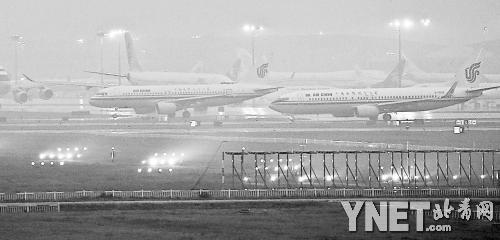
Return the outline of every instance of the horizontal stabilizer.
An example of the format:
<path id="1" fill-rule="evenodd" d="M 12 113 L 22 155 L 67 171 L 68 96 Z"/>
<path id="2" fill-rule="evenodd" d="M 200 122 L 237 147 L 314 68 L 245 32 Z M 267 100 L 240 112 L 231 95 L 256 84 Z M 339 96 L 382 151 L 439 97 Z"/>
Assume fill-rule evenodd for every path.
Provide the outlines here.
<path id="1" fill-rule="evenodd" d="M 85 71 L 85 72 L 99 75 L 112 76 L 117 77 L 121 77 L 125 78 L 129 77 L 127 75 L 112 73 L 97 72 L 95 71 Z"/>

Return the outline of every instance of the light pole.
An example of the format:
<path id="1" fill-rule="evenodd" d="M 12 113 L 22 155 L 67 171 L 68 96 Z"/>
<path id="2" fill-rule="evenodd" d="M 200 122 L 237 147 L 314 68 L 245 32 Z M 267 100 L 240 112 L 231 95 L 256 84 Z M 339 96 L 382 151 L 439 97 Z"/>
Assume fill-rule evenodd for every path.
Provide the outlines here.
<path id="1" fill-rule="evenodd" d="M 389 26 L 395 29 L 396 29 L 398 37 L 398 65 L 401 64 L 402 60 L 402 30 L 408 30 L 412 28 L 415 24 L 414 24 L 413 20 L 406 18 L 404 19 L 396 19 L 390 22 Z M 398 87 L 400 88 L 402 85 L 402 80 L 403 72 L 402 68 L 398 68 Z M 422 26 L 426 27 L 430 25 L 430 19 L 426 18 L 427 19 L 421 19 L 420 22 Z"/>
<path id="2" fill-rule="evenodd" d="M 23 44 L 23 37 L 19 35 L 13 35 L 10 37 L 13 42 L 14 42 L 14 80 L 17 85 L 18 77 L 18 49 L 19 45 Z"/>
<path id="3" fill-rule="evenodd" d="M 258 26 L 251 24 L 245 24 L 242 28 L 244 32 L 251 35 L 251 46 L 252 62 L 252 66 L 255 67 L 255 41 L 258 34 L 264 30 L 264 27 L 262 26 Z"/>
<path id="4" fill-rule="evenodd" d="M 126 31 L 121 29 L 117 29 L 115 30 L 111 30 L 107 32 L 101 31 L 97 33 L 98 38 L 99 36 L 100 44 L 100 76 L 101 84 L 103 84 L 103 77 L 104 73 L 103 64 L 103 52 L 104 38 L 114 39 L 114 38 L 122 36 Z M 119 39 L 118 44 L 118 82 L 120 86 L 121 84 L 121 42 Z"/>
<path id="5" fill-rule="evenodd" d="M 104 84 L 103 77 L 103 48 L 104 38 L 105 38 L 107 34 L 105 32 L 101 31 L 100 30 L 97 34 L 98 39 L 99 37 L 100 45 L 100 78 L 101 84 Z"/>
<path id="6" fill-rule="evenodd" d="M 118 41 L 118 82 L 120 86 L 121 84 L 121 39 L 120 39 L 126 31 L 122 29 L 117 29 L 115 30 L 111 30 L 107 35 L 108 38 L 109 36 L 109 39 L 114 39 L 118 37 L 119 38 Z"/>

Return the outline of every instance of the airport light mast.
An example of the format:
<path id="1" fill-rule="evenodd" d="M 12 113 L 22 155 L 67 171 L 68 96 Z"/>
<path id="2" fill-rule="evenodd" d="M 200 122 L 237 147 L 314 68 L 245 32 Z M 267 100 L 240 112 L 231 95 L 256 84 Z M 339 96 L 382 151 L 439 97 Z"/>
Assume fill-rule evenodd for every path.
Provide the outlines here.
<path id="1" fill-rule="evenodd" d="M 111 30 L 107 35 L 110 39 L 114 39 L 118 37 L 118 82 L 120 86 L 121 84 L 121 40 L 123 35 L 126 31 L 122 29 L 117 29 L 115 30 Z"/>
<path id="2" fill-rule="evenodd" d="M 99 37 L 100 45 L 100 79 L 102 85 L 104 82 L 103 78 L 103 74 L 102 74 L 104 70 L 103 69 L 103 46 L 104 38 L 106 37 L 106 33 L 102 31 L 99 31 L 97 34 L 98 39 Z"/>
<path id="3" fill-rule="evenodd" d="M 242 28 L 244 32 L 251 35 L 251 46 L 252 62 L 252 66 L 255 67 L 255 40 L 259 33 L 261 33 L 264 29 L 264 27 L 262 26 L 258 26 L 251 24 L 245 24 Z"/>
<path id="4" fill-rule="evenodd" d="M 402 60 L 402 30 L 407 30 L 411 29 L 415 25 L 413 20 L 406 18 L 404 19 L 396 19 L 390 22 L 389 26 L 395 29 L 396 29 L 398 36 L 398 64 L 401 64 Z M 398 86 L 396 87 L 402 87 L 402 79 L 403 73 L 402 68 L 398 68 Z M 427 19 L 421 19 L 420 22 L 422 26 L 426 27 L 430 25 L 430 19 L 426 18 Z"/>
<path id="5" fill-rule="evenodd" d="M 18 49 L 20 45 L 24 44 L 23 39 L 24 39 L 22 36 L 18 35 L 13 35 L 9 38 L 14 42 L 14 80 L 17 85 L 18 79 Z"/>
<path id="6" fill-rule="evenodd" d="M 100 66 L 101 84 L 103 84 L 103 75 L 104 71 L 103 66 L 103 52 L 104 38 L 114 39 L 117 37 L 121 37 L 126 31 L 122 29 L 114 29 L 116 30 L 111 30 L 107 32 L 101 31 L 97 33 L 98 38 L 99 36 L 100 42 Z M 121 42 L 119 39 L 118 44 L 118 82 L 120 86 L 121 84 Z"/>

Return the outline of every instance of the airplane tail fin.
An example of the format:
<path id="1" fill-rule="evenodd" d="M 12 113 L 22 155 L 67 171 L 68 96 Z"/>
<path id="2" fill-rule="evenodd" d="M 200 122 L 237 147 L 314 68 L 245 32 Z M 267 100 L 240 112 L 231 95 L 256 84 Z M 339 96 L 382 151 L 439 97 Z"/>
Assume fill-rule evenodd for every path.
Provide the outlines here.
<path id="1" fill-rule="evenodd" d="M 261 79 L 267 79 L 269 71 L 269 63 L 265 63 L 256 68 L 256 73 L 258 78 Z"/>
<path id="2" fill-rule="evenodd" d="M 372 87 L 381 88 L 392 88 L 399 87 L 399 72 L 403 73 L 405 68 L 406 63 L 406 59 L 402 58 L 401 62 L 399 62 L 396 66 L 387 76 L 384 81 L 383 81 L 372 86 Z"/>
<path id="3" fill-rule="evenodd" d="M 202 73 L 204 70 L 204 63 L 201 61 L 199 61 L 192 67 L 191 72 L 194 73 Z"/>
<path id="4" fill-rule="evenodd" d="M 127 57 L 129 66 L 129 71 L 142 71 L 142 67 L 140 65 L 137 57 L 136 54 L 132 37 L 130 33 L 129 32 L 125 32 L 124 35 L 127 53 Z"/>
<path id="5" fill-rule="evenodd" d="M 239 79 L 239 77 L 243 71 L 243 67 L 242 60 L 241 58 L 238 58 L 233 64 L 230 70 L 227 72 L 226 76 L 227 76 L 233 81 L 237 82 Z"/>
<path id="6" fill-rule="evenodd" d="M 480 68 L 483 61 L 483 49 L 481 48 L 476 56 L 473 56 L 472 58 L 465 62 L 464 66 L 458 70 L 458 71 L 455 75 L 455 81 L 458 81 L 460 85 L 469 88 L 473 87 L 477 87 L 480 82 L 482 82 L 482 76 L 480 76 Z"/>
<path id="7" fill-rule="evenodd" d="M 403 54 L 402 58 L 405 62 L 405 69 L 404 74 L 408 79 L 412 80 L 416 80 L 414 76 L 414 75 L 418 74 L 422 74 L 426 72 L 421 69 L 412 61 L 405 56 Z"/>

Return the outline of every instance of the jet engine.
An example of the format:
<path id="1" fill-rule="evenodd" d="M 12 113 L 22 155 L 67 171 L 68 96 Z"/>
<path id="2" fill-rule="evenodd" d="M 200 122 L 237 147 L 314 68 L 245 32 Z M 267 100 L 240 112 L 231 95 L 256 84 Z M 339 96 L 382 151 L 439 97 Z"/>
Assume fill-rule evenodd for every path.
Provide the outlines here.
<path id="1" fill-rule="evenodd" d="M 175 113 L 178 109 L 177 110 L 177 105 L 174 103 L 159 102 L 156 106 L 156 110 L 158 114 L 166 115 L 170 115 L 175 114 Z"/>
<path id="2" fill-rule="evenodd" d="M 41 87 L 39 91 L 39 95 L 40 99 L 47 100 L 53 97 L 54 93 L 52 92 L 54 91 L 50 89 L 45 87 Z"/>
<path id="3" fill-rule="evenodd" d="M 374 118 L 378 117 L 378 116 L 380 112 L 377 106 L 371 105 L 362 105 L 355 108 L 355 116 L 359 117 L 363 117 Z"/>
<path id="4" fill-rule="evenodd" d="M 13 95 L 15 102 L 22 104 L 26 103 L 28 99 L 28 95 L 26 91 L 24 89 L 18 88 L 14 90 L 13 91 Z"/>

